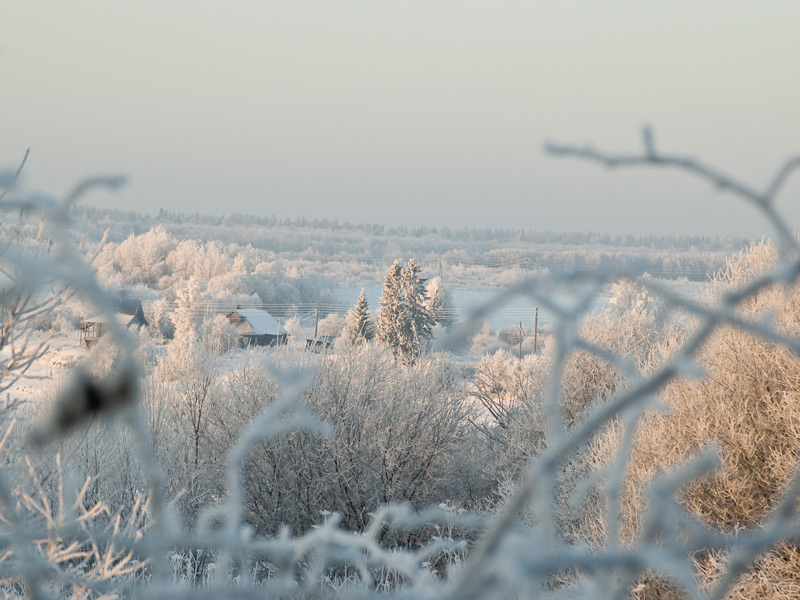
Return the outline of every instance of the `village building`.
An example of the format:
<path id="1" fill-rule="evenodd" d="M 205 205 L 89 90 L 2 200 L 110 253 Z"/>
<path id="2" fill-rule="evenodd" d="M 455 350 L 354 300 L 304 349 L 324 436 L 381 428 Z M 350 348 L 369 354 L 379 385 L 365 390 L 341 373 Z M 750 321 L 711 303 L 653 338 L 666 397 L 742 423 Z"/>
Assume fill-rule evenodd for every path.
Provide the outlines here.
<path id="1" fill-rule="evenodd" d="M 238 308 L 227 313 L 226 316 L 239 334 L 238 341 L 241 346 L 271 346 L 284 344 L 287 342 L 288 334 L 275 318 L 264 310 L 252 308 Z"/>
<path id="2" fill-rule="evenodd" d="M 114 315 L 98 315 L 85 320 L 80 327 L 80 343 L 88 348 L 95 344 L 104 334 L 108 332 L 113 323 L 126 328 L 140 329 L 149 325 L 144 315 L 142 303 L 139 299 L 123 298 L 114 303 Z"/>

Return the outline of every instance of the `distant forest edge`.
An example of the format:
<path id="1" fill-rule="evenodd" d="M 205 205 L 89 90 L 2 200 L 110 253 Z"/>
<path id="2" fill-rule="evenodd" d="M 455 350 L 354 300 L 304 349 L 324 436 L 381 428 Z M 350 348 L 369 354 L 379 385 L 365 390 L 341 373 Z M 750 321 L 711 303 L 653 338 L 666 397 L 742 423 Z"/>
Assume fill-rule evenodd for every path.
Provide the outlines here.
<path id="1" fill-rule="evenodd" d="M 155 216 L 134 211 L 96 207 L 86 204 L 75 207 L 76 215 L 107 222 L 138 224 L 145 229 L 134 233 L 140 233 L 158 224 L 166 225 L 201 225 L 210 226 L 315 229 L 337 232 L 358 232 L 380 237 L 417 237 L 436 236 L 454 241 L 473 242 L 524 242 L 541 244 L 590 245 L 603 245 L 677 250 L 694 248 L 704 251 L 737 251 L 747 246 L 753 240 L 741 237 L 687 235 L 683 236 L 653 235 L 614 235 L 606 233 L 572 231 L 568 232 L 538 231 L 522 228 L 458 228 L 430 226 L 388 226 L 377 223 L 354 223 L 323 218 L 288 218 L 280 219 L 274 216 L 262 217 L 239 213 L 230 213 L 223 216 L 169 211 L 162 209 Z"/>
<path id="2" fill-rule="evenodd" d="M 345 283 L 361 284 L 380 281 L 387 266 L 394 260 L 416 257 L 428 274 L 452 275 L 451 286 L 475 284 L 477 273 L 500 269 L 509 276 L 537 269 L 615 271 L 640 274 L 646 272 L 656 277 L 702 281 L 725 266 L 726 258 L 747 246 L 750 241 L 746 238 L 705 236 L 612 235 L 594 232 L 557 232 L 510 229 L 388 226 L 379 224 L 356 224 L 325 219 L 284 219 L 237 214 L 218 216 L 162 210 L 154 216 L 133 211 L 78 205 L 73 211 L 87 242 L 98 241 L 108 230 L 108 241 L 118 243 L 133 235 L 140 235 L 160 225 L 176 238 L 245 245 L 275 253 L 275 258 L 291 261 L 303 261 L 303 268 Z M 491 276 L 481 282 L 488 286 L 510 282 L 504 277 Z M 449 267 L 450 273 L 441 273 Z"/>

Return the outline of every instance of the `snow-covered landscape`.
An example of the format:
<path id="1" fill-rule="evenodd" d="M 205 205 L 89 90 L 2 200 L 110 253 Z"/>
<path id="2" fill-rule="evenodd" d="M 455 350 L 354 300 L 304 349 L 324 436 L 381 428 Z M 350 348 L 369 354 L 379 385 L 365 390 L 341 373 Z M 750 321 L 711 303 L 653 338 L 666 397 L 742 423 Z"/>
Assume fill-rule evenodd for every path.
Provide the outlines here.
<path id="1" fill-rule="evenodd" d="M 99 600 L 368 600 L 795 600 L 800 598 L 800 236 L 800 172 L 797 67 L 800 2 L 562 2 L 237 0 L 178 2 L 7 2 L 0 13 L 0 594 L 4 598 Z"/>
<path id="2" fill-rule="evenodd" d="M 525 242 L 519 232 L 470 233 L 488 239 L 455 255 L 435 253 L 436 232 L 429 232 L 421 264 L 401 231 L 394 239 L 396 256 L 338 253 L 329 261 L 268 246 L 226 242 L 227 227 L 205 225 L 202 239 L 170 232 L 166 224 L 120 238 L 24 215 L 6 221 L 3 375 L 7 493 L 23 526 L 5 563 L 5 593 L 39 590 L 72 596 L 195 597 L 222 593 L 245 597 L 354 597 L 376 594 L 422 597 L 517 597 L 522 591 L 554 597 L 594 597 L 599 585 L 640 598 L 667 593 L 696 598 L 723 588 L 732 599 L 792 585 L 796 551 L 784 542 L 794 517 L 775 518 L 796 501 L 785 495 L 799 450 L 790 406 L 797 359 L 775 343 L 794 344 L 795 296 L 768 274 L 778 261 L 774 244 L 723 240 L 575 241 Z M 744 548 L 756 562 L 731 579 L 730 548 Z M 673 471 L 678 477 L 665 496 L 647 497 L 649 490 Z M 639 395 L 654 382 L 668 413 L 654 411 L 650 394 Z M 544 535 L 555 554 L 520 552 Z M 318 247 L 332 245 L 337 228 L 317 227 Z M 670 261 L 674 269 L 654 275 L 631 268 Z M 774 330 L 751 321 L 766 311 L 773 313 Z M 577 258 L 598 268 L 565 270 L 562 264 Z M 42 567 L 51 575 L 33 584 L 27 575 Z M 502 562 L 512 570 L 503 581 L 492 575 Z M 362 278 L 336 277 L 351 263 Z M 735 301 L 735 318 L 713 307 Z M 592 565 L 611 560 L 617 567 L 598 573 Z M 83 208 L 69 216 L 71 225 L 87 213 Z M 549 252 L 547 266 L 530 258 Z M 750 341 L 754 333 L 769 341 L 767 346 Z M 708 265 L 704 280 L 698 277 L 697 265 Z M 666 521 L 648 521 L 665 510 Z"/>

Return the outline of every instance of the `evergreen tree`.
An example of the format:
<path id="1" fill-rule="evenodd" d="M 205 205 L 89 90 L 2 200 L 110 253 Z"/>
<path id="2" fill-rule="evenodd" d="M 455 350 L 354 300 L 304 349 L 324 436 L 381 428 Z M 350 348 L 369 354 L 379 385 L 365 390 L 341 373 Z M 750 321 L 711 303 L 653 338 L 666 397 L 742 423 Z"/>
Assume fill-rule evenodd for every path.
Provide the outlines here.
<path id="1" fill-rule="evenodd" d="M 399 261 L 395 260 L 387 272 L 384 285 L 384 290 L 379 302 L 381 309 L 377 327 L 377 337 L 379 342 L 391 349 L 395 359 L 399 358 L 400 352 L 400 316 L 404 308 L 403 290 L 401 286 L 402 270 Z"/>
<path id="2" fill-rule="evenodd" d="M 426 296 L 424 281 L 419 275 L 421 269 L 413 257 L 404 270 L 396 260 L 392 265 L 386 275 L 383 295 L 380 300 L 381 310 L 378 326 L 378 340 L 390 349 L 396 360 L 409 363 L 417 359 L 432 337 L 434 322 L 425 306 Z"/>
<path id="3" fill-rule="evenodd" d="M 401 286 L 404 302 L 399 317 L 399 336 L 400 354 L 405 361 L 412 362 L 419 356 L 432 337 L 434 321 L 425 305 L 427 300 L 424 280 L 419 275 L 421 269 L 415 259 L 411 258 L 408 263 L 407 267 L 402 271 Z"/>
<path id="4" fill-rule="evenodd" d="M 431 316 L 436 323 L 446 327 L 457 320 L 455 308 L 450 293 L 444 286 L 440 277 L 437 276 L 430 280 L 427 287 L 427 296 L 425 306 Z"/>
<path id="5" fill-rule="evenodd" d="M 361 292 L 354 308 L 349 312 L 343 333 L 343 337 L 348 340 L 351 344 L 360 344 L 375 338 L 375 328 L 372 322 L 366 297 L 365 290 L 362 288 Z"/>

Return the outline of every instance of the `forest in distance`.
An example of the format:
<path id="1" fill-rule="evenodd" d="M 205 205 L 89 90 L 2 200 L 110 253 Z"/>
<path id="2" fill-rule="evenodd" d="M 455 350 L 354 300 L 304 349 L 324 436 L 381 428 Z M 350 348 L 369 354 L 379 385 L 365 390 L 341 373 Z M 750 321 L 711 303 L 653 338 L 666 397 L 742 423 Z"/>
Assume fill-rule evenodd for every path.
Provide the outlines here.
<path id="1" fill-rule="evenodd" d="M 155 228 L 162 228 L 177 240 L 214 241 L 224 245 L 233 244 L 247 245 L 271 253 L 271 257 L 302 262 L 303 269 L 325 274 L 342 284 L 380 283 L 385 270 L 394 259 L 406 260 L 413 257 L 440 276 L 444 268 L 453 267 L 454 284 L 461 287 L 483 287 L 496 285 L 496 279 L 486 275 L 480 268 L 506 270 L 517 266 L 518 273 L 544 269 L 565 271 L 579 269 L 606 270 L 638 275 L 646 272 L 657 277 L 705 281 L 723 266 L 727 257 L 744 248 L 752 239 L 700 236 L 614 236 L 598 233 L 565 232 L 561 233 L 500 229 L 469 229 L 388 227 L 375 224 L 353 224 L 313 219 L 279 219 L 242 215 L 219 217 L 161 211 L 156 217 L 134 212 L 78 205 L 75 218 L 82 223 L 81 232 L 86 240 L 99 241 L 105 233 L 109 242 L 120 243 L 131 236 L 141 235 Z"/>
<path id="2" fill-rule="evenodd" d="M 294 222 L 162 213 L 157 218 L 78 205 L 65 214 L 4 211 L 3 237 L 3 418 L 0 529 L 9 539 L 0 567 L 0 587 L 8 597 L 145 598 L 359 598 L 388 596 L 422 598 L 792 598 L 800 583 L 797 516 L 800 412 L 796 411 L 800 299 L 784 242 L 713 238 L 613 238 L 601 235 L 388 228 L 309 221 Z M 549 315 L 545 326 L 494 328 L 491 317 L 519 299 Z M 343 302 L 335 291 L 343 286 L 380 288 L 378 301 Z M 455 305 L 454 291 L 491 290 L 488 302 L 467 309 Z M 131 300 L 141 303 L 143 321 L 120 311 Z"/>

